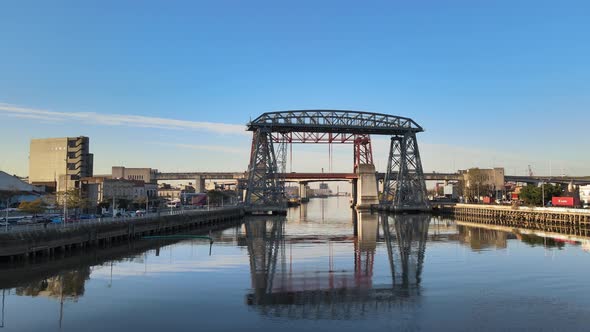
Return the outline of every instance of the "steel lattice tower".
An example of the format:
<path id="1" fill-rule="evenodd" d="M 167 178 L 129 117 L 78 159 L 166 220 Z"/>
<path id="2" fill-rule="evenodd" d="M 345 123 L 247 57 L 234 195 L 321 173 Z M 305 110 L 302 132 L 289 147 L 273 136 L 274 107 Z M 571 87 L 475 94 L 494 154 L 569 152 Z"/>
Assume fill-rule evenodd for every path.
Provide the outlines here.
<path id="1" fill-rule="evenodd" d="M 250 161 L 248 172 L 248 188 L 245 201 L 250 207 L 255 208 L 256 206 L 263 207 L 275 206 L 280 207 L 286 204 L 283 195 L 284 181 L 280 181 L 277 159 L 274 150 L 270 131 L 266 128 L 261 128 L 254 132 L 252 146 Z"/>
<path id="2" fill-rule="evenodd" d="M 424 175 L 415 133 L 408 132 L 402 135 L 392 135 L 391 140 L 387 169 L 383 186 L 383 192 L 381 203 L 382 207 L 391 207 L 394 211 L 399 210 L 425 210 L 429 209 Z"/>

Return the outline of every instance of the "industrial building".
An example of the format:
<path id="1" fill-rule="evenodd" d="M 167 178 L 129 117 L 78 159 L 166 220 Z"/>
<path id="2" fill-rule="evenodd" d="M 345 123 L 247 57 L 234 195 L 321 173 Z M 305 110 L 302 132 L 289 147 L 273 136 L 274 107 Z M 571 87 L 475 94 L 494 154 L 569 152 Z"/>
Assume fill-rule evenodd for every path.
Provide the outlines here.
<path id="1" fill-rule="evenodd" d="M 29 183 L 38 186 L 45 186 L 47 191 L 62 191 L 68 188 L 80 188 L 80 179 L 84 177 L 91 177 L 93 174 L 93 155 L 89 151 L 89 138 L 84 136 L 77 137 L 50 138 L 42 139 L 32 139 L 30 145 L 29 168 Z"/>
<path id="2" fill-rule="evenodd" d="M 156 177 L 158 170 L 149 168 L 129 168 L 122 166 L 112 166 L 112 179 L 125 179 L 130 180 L 143 181 L 146 183 L 157 183 Z"/>
<path id="3" fill-rule="evenodd" d="M 104 201 L 119 200 L 123 199 L 129 201 L 136 201 L 141 199 L 145 199 L 151 202 L 157 201 L 157 185 L 148 183 L 138 180 L 112 179 L 107 176 L 98 176 L 94 177 L 82 178 L 82 184 L 83 192 L 90 203 L 94 206 Z"/>

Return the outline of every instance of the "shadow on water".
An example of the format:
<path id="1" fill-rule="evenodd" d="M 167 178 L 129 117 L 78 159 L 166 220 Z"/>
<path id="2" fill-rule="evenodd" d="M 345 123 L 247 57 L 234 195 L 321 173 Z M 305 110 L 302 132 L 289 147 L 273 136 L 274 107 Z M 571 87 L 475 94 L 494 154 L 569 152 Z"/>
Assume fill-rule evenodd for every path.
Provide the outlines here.
<path id="1" fill-rule="evenodd" d="M 267 218 L 247 219 L 245 223 L 247 244 L 250 260 L 252 292 L 246 296 L 246 303 L 264 315 L 302 319 L 353 319 L 371 312 L 385 310 L 417 302 L 420 295 L 420 284 L 430 220 L 430 215 L 398 215 L 374 214 L 359 212 L 353 219 L 354 235 L 354 271 L 334 270 L 330 254 L 330 268 L 326 271 L 316 271 L 311 274 L 295 270 L 288 262 L 286 252 L 289 242 L 285 237 L 285 218 Z M 377 285 L 373 284 L 374 259 L 377 248 L 377 243 L 382 241 L 386 244 L 391 275 L 391 283 Z"/>

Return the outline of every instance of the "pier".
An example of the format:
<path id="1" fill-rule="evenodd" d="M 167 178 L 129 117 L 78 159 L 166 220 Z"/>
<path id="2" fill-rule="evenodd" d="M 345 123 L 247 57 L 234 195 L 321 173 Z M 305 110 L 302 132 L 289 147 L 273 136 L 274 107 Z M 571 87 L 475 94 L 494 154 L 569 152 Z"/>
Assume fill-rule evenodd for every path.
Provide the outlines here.
<path id="1" fill-rule="evenodd" d="M 490 225 L 533 229 L 543 231 L 559 233 L 565 232 L 581 236 L 588 236 L 590 233 L 590 210 L 558 208 L 543 208 L 521 207 L 466 204 L 457 204 L 453 206 L 441 207 L 440 212 L 453 215 L 457 221 L 465 221 L 482 223 Z"/>

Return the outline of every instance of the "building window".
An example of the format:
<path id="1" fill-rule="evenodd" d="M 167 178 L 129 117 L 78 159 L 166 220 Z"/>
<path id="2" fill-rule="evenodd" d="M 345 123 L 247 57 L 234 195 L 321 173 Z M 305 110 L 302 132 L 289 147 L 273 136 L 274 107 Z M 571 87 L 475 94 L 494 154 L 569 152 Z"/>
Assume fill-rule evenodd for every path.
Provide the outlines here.
<path id="1" fill-rule="evenodd" d="M 68 163 L 67 166 L 68 170 L 74 170 L 76 169 L 75 164 L 76 163 Z"/>
<path id="2" fill-rule="evenodd" d="M 76 153 L 74 152 L 68 152 L 68 158 L 76 158 Z"/>

